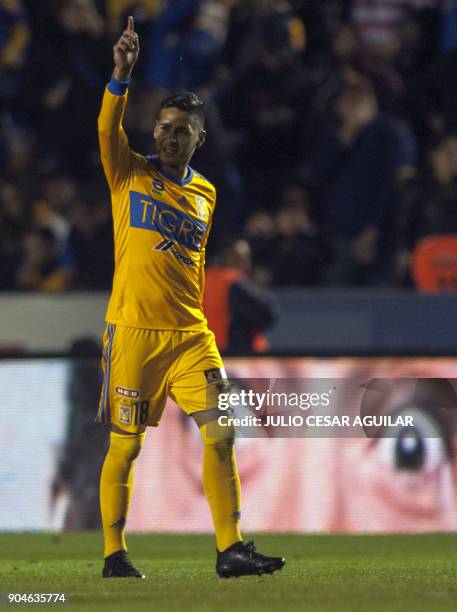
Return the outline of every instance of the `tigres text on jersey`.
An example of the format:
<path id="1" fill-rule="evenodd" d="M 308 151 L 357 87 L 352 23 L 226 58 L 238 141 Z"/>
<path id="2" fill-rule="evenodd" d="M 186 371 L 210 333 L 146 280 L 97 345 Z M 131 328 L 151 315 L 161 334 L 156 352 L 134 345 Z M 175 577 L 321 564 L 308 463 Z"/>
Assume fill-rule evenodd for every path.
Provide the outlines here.
<path id="1" fill-rule="evenodd" d="M 102 163 L 111 192 L 115 250 L 115 269 L 112 291 L 105 318 L 109 323 L 149 329 L 194 331 L 207 329 L 202 307 L 204 280 L 205 249 L 216 199 L 214 186 L 190 167 L 185 180 L 179 181 L 162 170 L 156 156 L 146 157 L 131 151 L 122 123 L 128 94 L 115 95 L 106 88 L 99 117 L 99 137 Z"/>

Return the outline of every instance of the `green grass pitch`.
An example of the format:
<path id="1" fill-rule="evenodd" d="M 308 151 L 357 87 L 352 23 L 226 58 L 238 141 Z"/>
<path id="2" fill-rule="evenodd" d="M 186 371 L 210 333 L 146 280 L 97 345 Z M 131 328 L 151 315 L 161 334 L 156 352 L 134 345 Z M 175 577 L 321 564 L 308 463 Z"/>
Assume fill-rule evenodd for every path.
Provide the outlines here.
<path id="1" fill-rule="evenodd" d="M 146 610 L 171 612 L 189 610 L 201 612 L 231 611 L 298 611 L 327 612 L 426 611 L 457 611 L 457 536 L 446 534 L 380 536 L 316 535 L 260 535 L 255 538 L 258 549 L 267 554 L 283 554 L 286 558 L 286 565 L 283 571 L 272 576 L 253 577 L 225 580 L 217 578 L 214 571 L 214 541 L 211 536 L 169 535 L 129 535 L 129 552 L 132 559 L 147 575 L 146 580 L 130 579 L 101 579 L 100 553 L 102 542 L 100 533 L 75 532 L 58 535 L 44 534 L 0 534 L 0 609 L 29 608 L 44 610 L 119 611 L 134 612 Z M 50 593 L 65 592 L 68 599 L 66 604 L 7 604 L 6 593 Z"/>

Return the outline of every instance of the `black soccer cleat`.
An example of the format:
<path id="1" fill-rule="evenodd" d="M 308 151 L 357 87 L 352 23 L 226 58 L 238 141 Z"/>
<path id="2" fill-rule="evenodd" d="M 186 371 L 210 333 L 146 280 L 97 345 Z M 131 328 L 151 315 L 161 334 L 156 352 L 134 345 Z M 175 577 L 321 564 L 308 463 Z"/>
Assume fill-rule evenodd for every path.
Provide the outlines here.
<path id="1" fill-rule="evenodd" d="M 254 575 L 271 574 L 277 570 L 281 570 L 285 564 L 285 559 L 280 557 L 269 557 L 256 552 L 254 542 L 245 543 L 243 542 L 238 542 L 231 546 L 223 552 L 217 552 L 216 573 L 222 578 L 238 577 L 248 575 Z"/>
<path id="2" fill-rule="evenodd" d="M 126 577 L 145 578 L 145 575 L 134 566 L 128 557 L 127 552 L 123 550 L 119 550 L 105 558 L 105 563 L 103 569 L 102 575 L 104 578 L 111 577 Z"/>

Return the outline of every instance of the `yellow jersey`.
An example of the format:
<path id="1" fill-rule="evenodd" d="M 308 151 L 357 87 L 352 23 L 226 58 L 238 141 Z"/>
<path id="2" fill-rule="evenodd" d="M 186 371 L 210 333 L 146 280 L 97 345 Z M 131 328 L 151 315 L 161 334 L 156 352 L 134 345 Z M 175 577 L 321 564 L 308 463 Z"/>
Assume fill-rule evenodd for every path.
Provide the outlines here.
<path id="1" fill-rule="evenodd" d="M 189 166 L 186 178 L 180 181 L 164 172 L 156 156 L 143 156 L 131 150 L 122 123 L 128 94 L 116 95 L 105 89 L 98 125 L 101 159 L 111 194 L 114 231 L 115 267 L 112 291 L 106 314 L 106 321 L 113 324 L 148 329 L 194 331 L 206 329 L 207 325 L 203 312 L 205 246 L 207 241 L 216 199 L 214 186 Z"/>

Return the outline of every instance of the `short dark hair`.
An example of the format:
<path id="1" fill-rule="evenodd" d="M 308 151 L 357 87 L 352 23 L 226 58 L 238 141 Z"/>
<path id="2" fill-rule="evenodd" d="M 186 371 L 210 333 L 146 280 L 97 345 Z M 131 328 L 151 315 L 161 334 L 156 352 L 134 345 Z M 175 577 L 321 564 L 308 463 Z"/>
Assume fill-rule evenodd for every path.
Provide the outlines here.
<path id="1" fill-rule="evenodd" d="M 183 91 L 185 92 L 179 92 L 172 94 L 163 100 L 161 103 L 160 109 L 175 107 L 196 117 L 203 129 L 205 122 L 204 102 L 193 92 Z"/>

